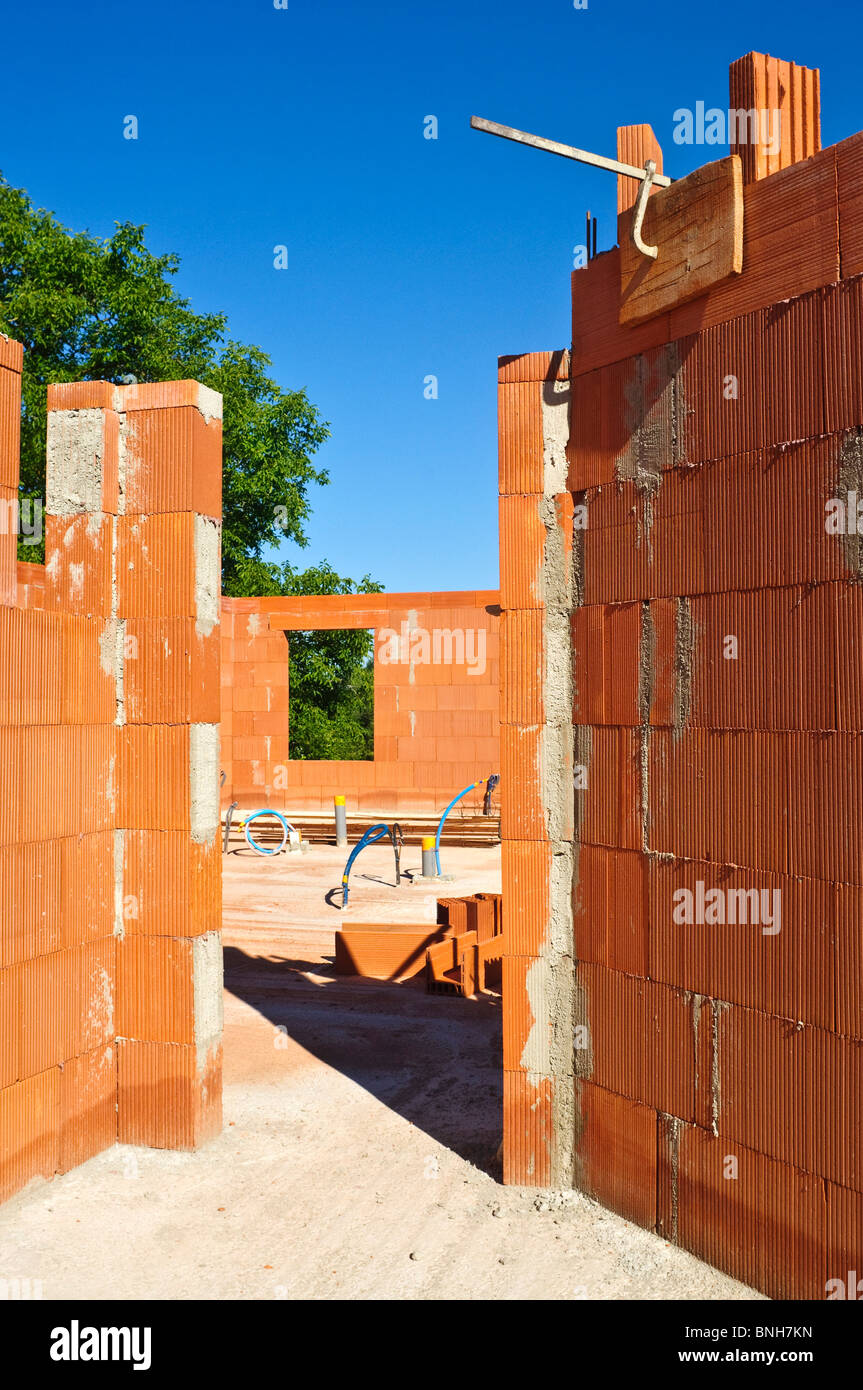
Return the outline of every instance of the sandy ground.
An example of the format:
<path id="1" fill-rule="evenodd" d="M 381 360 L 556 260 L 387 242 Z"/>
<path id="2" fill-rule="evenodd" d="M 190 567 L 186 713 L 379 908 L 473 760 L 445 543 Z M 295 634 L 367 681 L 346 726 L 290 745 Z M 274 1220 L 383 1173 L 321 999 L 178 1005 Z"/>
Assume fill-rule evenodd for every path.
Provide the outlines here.
<path id="1" fill-rule="evenodd" d="M 40 1281 L 45 1299 L 752 1299 L 760 1296 L 575 1193 L 544 1193 L 500 1186 L 496 1158 L 500 1137 L 500 1007 L 496 996 L 474 1001 L 427 995 L 420 981 L 401 986 L 335 978 L 332 971 L 333 930 L 340 916 L 324 895 L 340 878 L 343 854 L 318 845 L 308 853 L 265 861 L 241 851 L 228 857 L 225 878 L 225 1127 L 221 1136 L 195 1155 L 116 1147 L 59 1179 L 35 1183 L 0 1210 L 0 1278 Z M 434 920 L 434 893 L 418 886 L 394 889 L 392 851 L 373 847 L 358 860 L 348 915 L 355 920 Z M 444 869 L 454 873 L 453 894 L 499 887 L 499 850 L 449 850 Z M 405 849 L 404 864 L 418 868 L 419 850 Z"/>

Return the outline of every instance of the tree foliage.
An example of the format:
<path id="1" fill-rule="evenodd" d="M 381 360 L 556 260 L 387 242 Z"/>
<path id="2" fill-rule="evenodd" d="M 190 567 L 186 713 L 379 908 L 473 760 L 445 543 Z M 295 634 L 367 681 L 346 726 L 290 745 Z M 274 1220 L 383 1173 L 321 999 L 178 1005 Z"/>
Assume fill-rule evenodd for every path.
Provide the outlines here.
<path id="1" fill-rule="evenodd" d="M 266 552 L 287 539 L 305 546 L 309 485 L 328 483 L 327 471 L 313 466 L 312 457 L 329 435 L 329 427 L 303 390 L 284 390 L 270 377 L 271 360 L 262 349 L 230 339 L 224 313 L 198 314 L 174 287 L 179 257 L 153 254 L 144 243 L 144 227 L 124 222 L 107 239 L 65 229 L 50 212 L 35 208 L 25 191 L 11 187 L 0 174 L 0 330 L 24 345 L 20 492 L 23 499 L 45 497 L 46 387 L 51 383 L 101 379 L 117 382 L 132 377 L 140 383 L 193 378 L 223 394 L 223 591 L 232 596 L 372 592 L 381 588 L 367 577 L 357 585 L 339 576 L 326 562 L 302 572 L 265 558 Z M 291 757 L 359 758 L 372 757 L 371 639 L 364 631 L 291 635 Z M 21 559 L 41 560 L 42 552 L 30 544 L 21 546 Z"/>
<path id="2" fill-rule="evenodd" d="M 305 545 L 309 484 L 328 482 L 326 471 L 314 467 L 311 459 L 330 431 L 304 390 L 283 391 L 270 375 L 271 359 L 260 349 L 228 338 L 225 314 L 197 314 L 172 284 L 180 264 L 177 255 L 153 255 L 144 244 L 144 227 L 122 222 L 108 239 L 68 231 L 50 213 L 34 207 L 24 191 L 10 187 L 0 175 L 0 330 L 23 343 L 21 495 L 44 496 L 46 387 L 49 383 L 95 379 L 115 381 L 131 376 L 140 382 L 193 378 L 222 393 L 224 400 L 223 577 L 233 585 L 246 560 L 258 558 L 286 538 Z M 21 558 L 34 559 L 33 547 L 24 548 Z"/>
<path id="3" fill-rule="evenodd" d="M 374 755 L 373 716 L 373 637 L 367 630 L 319 630 L 288 633 L 290 664 L 290 757 L 294 759 L 372 759 Z M 274 567 L 255 561 L 257 592 L 292 595 L 313 595 L 381 592 L 381 586 L 366 576 L 357 583 L 338 575 L 326 562 L 300 572 L 287 565 Z"/>

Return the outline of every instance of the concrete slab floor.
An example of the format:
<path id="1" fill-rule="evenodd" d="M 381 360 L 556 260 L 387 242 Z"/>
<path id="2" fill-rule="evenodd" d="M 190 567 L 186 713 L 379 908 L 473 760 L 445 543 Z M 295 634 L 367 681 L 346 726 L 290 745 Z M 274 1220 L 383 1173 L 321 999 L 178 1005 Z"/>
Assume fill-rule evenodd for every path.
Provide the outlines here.
<path id="1" fill-rule="evenodd" d="M 61 1178 L 34 1184 L 0 1209 L 0 1278 L 40 1280 L 44 1297 L 79 1299 L 754 1299 L 759 1295 L 579 1195 L 502 1187 L 495 1177 L 500 1131 L 500 1007 L 496 996 L 474 1001 L 426 995 L 420 982 L 399 986 L 336 978 L 331 971 L 332 932 L 339 916 L 324 896 L 339 880 L 345 853 L 324 846 L 267 861 L 238 852 L 225 864 L 225 1129 L 219 1138 L 194 1155 L 116 1146 Z M 392 850 L 374 847 L 360 857 L 349 916 L 358 920 L 434 920 L 434 890 L 392 887 Z M 456 894 L 499 886 L 499 850 L 448 850 L 445 869 L 457 875 L 446 891 Z M 419 866 L 419 848 L 405 850 L 405 867 Z"/>

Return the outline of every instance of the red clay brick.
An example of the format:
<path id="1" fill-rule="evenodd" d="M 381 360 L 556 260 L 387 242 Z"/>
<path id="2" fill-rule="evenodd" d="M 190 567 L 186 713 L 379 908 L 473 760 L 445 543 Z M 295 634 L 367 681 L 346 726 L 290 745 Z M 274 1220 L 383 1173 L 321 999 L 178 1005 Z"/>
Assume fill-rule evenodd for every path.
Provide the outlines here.
<path id="1" fill-rule="evenodd" d="M 576 1183 L 587 1193 L 628 1220 L 650 1228 L 655 1225 L 657 1172 L 656 1111 L 588 1083 L 578 1083 L 579 1133 L 576 1150 Z"/>

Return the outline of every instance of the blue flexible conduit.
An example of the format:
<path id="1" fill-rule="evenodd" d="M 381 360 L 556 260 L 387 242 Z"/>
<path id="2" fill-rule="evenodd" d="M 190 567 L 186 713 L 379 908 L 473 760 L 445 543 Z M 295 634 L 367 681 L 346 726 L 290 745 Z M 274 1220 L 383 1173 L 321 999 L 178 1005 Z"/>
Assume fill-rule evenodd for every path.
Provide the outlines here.
<path id="1" fill-rule="evenodd" d="M 358 855 L 366 846 L 379 841 L 389 834 L 393 844 L 395 854 L 397 879 L 400 883 L 400 873 L 399 858 L 402 841 L 402 835 L 400 827 L 396 823 L 392 828 L 384 823 L 378 823 L 368 829 L 350 853 L 342 878 L 343 892 L 342 910 L 347 907 L 349 890 L 349 877 L 352 865 Z"/>
<path id="2" fill-rule="evenodd" d="M 278 854 L 288 841 L 290 827 L 285 818 L 278 812 L 267 807 L 254 812 L 245 818 L 245 838 L 250 847 L 257 852 L 264 855 Z M 282 825 L 284 832 L 284 838 L 278 848 L 272 849 L 265 848 L 252 840 L 249 834 L 249 826 L 251 822 L 261 816 L 274 816 Z"/>
<path id="3" fill-rule="evenodd" d="M 467 794 L 485 783 L 487 779 L 483 778 L 467 787 L 456 796 L 445 809 L 441 817 L 437 830 L 435 844 L 435 858 L 437 874 L 440 878 L 441 872 L 440 856 L 439 852 L 441 836 L 444 824 L 448 815 L 455 805 Z"/>

